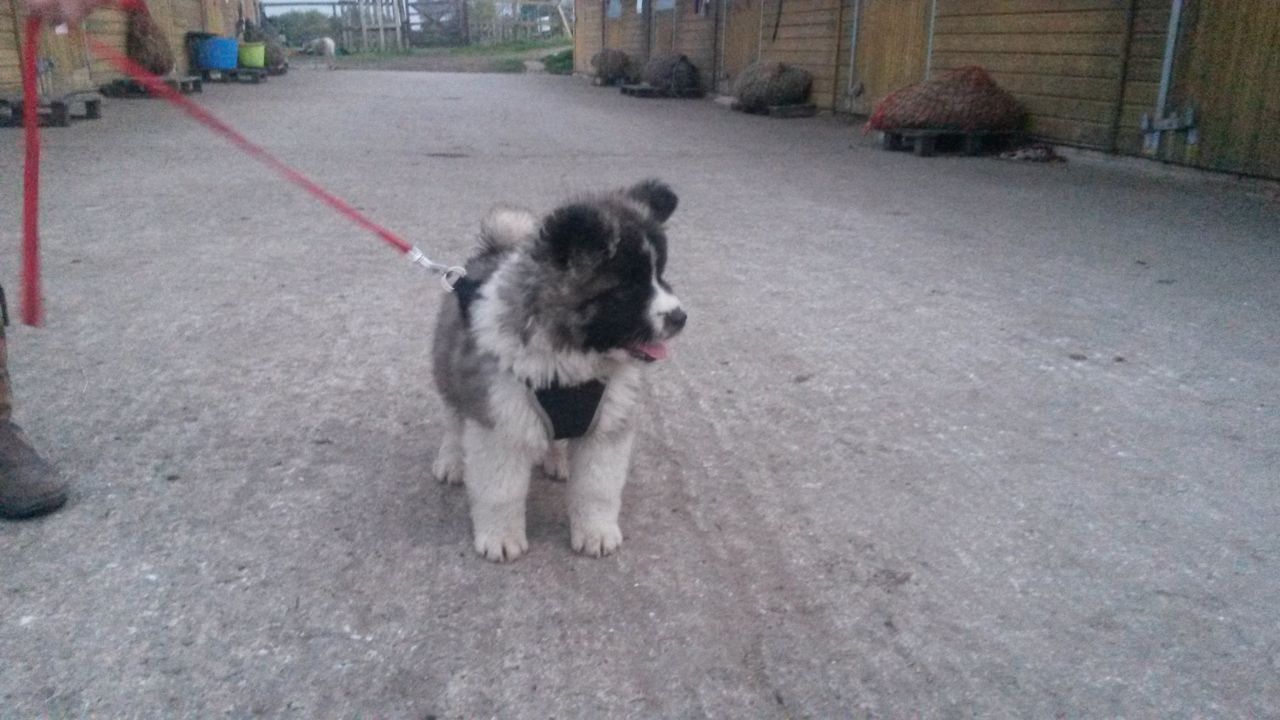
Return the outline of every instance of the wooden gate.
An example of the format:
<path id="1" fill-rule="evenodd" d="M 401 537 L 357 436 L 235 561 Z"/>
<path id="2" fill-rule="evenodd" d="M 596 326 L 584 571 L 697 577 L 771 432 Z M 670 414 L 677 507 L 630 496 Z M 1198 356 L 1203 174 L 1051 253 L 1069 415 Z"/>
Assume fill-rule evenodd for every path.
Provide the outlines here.
<path id="1" fill-rule="evenodd" d="M 648 36 L 645 17 L 648 3 L 643 0 L 608 0 L 605 4 L 606 14 L 604 26 L 605 47 L 626 52 L 641 68 L 647 57 Z"/>
<path id="2" fill-rule="evenodd" d="M 671 0 L 652 0 L 649 47 L 651 57 L 673 53 L 676 23 L 675 3 Z"/>
<path id="3" fill-rule="evenodd" d="M 1280 178 L 1280 4 L 1274 0 L 1205 0 L 1187 3 L 1183 47 L 1179 48 L 1168 112 L 1195 111 L 1199 143 L 1186 143 L 1186 133 L 1169 133 L 1160 153 L 1165 159 L 1213 169 Z"/>
<path id="4" fill-rule="evenodd" d="M 852 8 L 849 35 L 843 43 L 853 41 L 855 56 L 852 68 L 841 67 L 839 91 L 844 101 L 837 106 L 859 114 L 869 114 L 879 101 L 895 90 L 923 79 L 926 72 L 932 0 L 857 0 Z M 841 52 L 842 62 L 847 63 L 849 53 L 847 48 Z M 858 35 L 853 38 L 854 26 Z"/>
<path id="5" fill-rule="evenodd" d="M 723 93 L 731 90 L 733 82 L 746 67 L 758 59 L 760 43 L 761 11 L 761 0 L 724 0 L 723 31 L 720 70 L 715 87 Z"/>
<path id="6" fill-rule="evenodd" d="M 623 31 L 623 0 L 604 0 L 604 8 L 605 16 L 603 22 L 603 47 L 611 49 L 622 49 Z"/>

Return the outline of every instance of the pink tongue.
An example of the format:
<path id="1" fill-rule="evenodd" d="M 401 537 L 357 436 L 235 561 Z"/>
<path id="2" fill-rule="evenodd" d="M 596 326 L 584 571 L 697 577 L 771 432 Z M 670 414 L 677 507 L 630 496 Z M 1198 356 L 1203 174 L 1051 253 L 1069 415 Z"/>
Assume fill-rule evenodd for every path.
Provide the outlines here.
<path id="1" fill-rule="evenodd" d="M 656 343 L 640 344 L 631 347 L 633 350 L 642 354 L 654 361 L 665 360 L 668 356 L 668 352 L 666 344 L 660 342 Z"/>

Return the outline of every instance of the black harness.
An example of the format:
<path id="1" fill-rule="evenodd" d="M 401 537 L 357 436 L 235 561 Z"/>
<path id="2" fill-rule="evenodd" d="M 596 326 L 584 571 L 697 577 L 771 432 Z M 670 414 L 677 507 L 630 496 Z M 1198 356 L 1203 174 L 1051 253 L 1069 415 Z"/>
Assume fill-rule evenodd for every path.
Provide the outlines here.
<path id="1" fill-rule="evenodd" d="M 533 392 L 554 440 L 582 438 L 592 427 L 606 388 L 606 384 L 598 380 L 592 380 L 581 384 L 567 386 L 556 383 L 549 387 L 537 389 L 530 382 L 525 383 Z M 464 276 L 455 284 L 454 289 L 464 323 L 470 328 L 469 307 L 478 295 L 480 283 Z"/>
<path id="2" fill-rule="evenodd" d="M 604 383 L 597 380 L 593 380 L 579 385 L 563 386 L 557 384 L 547 388 L 533 390 L 535 396 L 552 430 L 553 439 L 575 439 L 584 436 L 592 427 L 606 387 Z"/>

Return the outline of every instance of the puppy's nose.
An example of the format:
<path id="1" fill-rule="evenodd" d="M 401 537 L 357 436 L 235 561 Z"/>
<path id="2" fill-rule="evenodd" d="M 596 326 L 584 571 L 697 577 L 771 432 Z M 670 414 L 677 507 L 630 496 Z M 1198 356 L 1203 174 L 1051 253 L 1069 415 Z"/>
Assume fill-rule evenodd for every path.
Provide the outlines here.
<path id="1" fill-rule="evenodd" d="M 679 308 L 677 308 L 666 314 L 664 324 L 671 332 L 677 332 L 684 328 L 687 321 L 687 316 L 686 312 Z"/>

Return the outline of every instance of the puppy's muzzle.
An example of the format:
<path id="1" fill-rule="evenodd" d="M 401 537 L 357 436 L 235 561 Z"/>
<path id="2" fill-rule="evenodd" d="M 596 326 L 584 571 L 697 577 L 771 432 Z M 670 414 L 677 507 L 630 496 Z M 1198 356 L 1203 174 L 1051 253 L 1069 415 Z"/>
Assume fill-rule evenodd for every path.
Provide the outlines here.
<path id="1" fill-rule="evenodd" d="M 687 313 L 680 308 L 677 308 L 669 312 L 663 314 L 663 318 L 664 334 L 668 337 L 676 336 L 685 326 L 687 322 Z"/>

